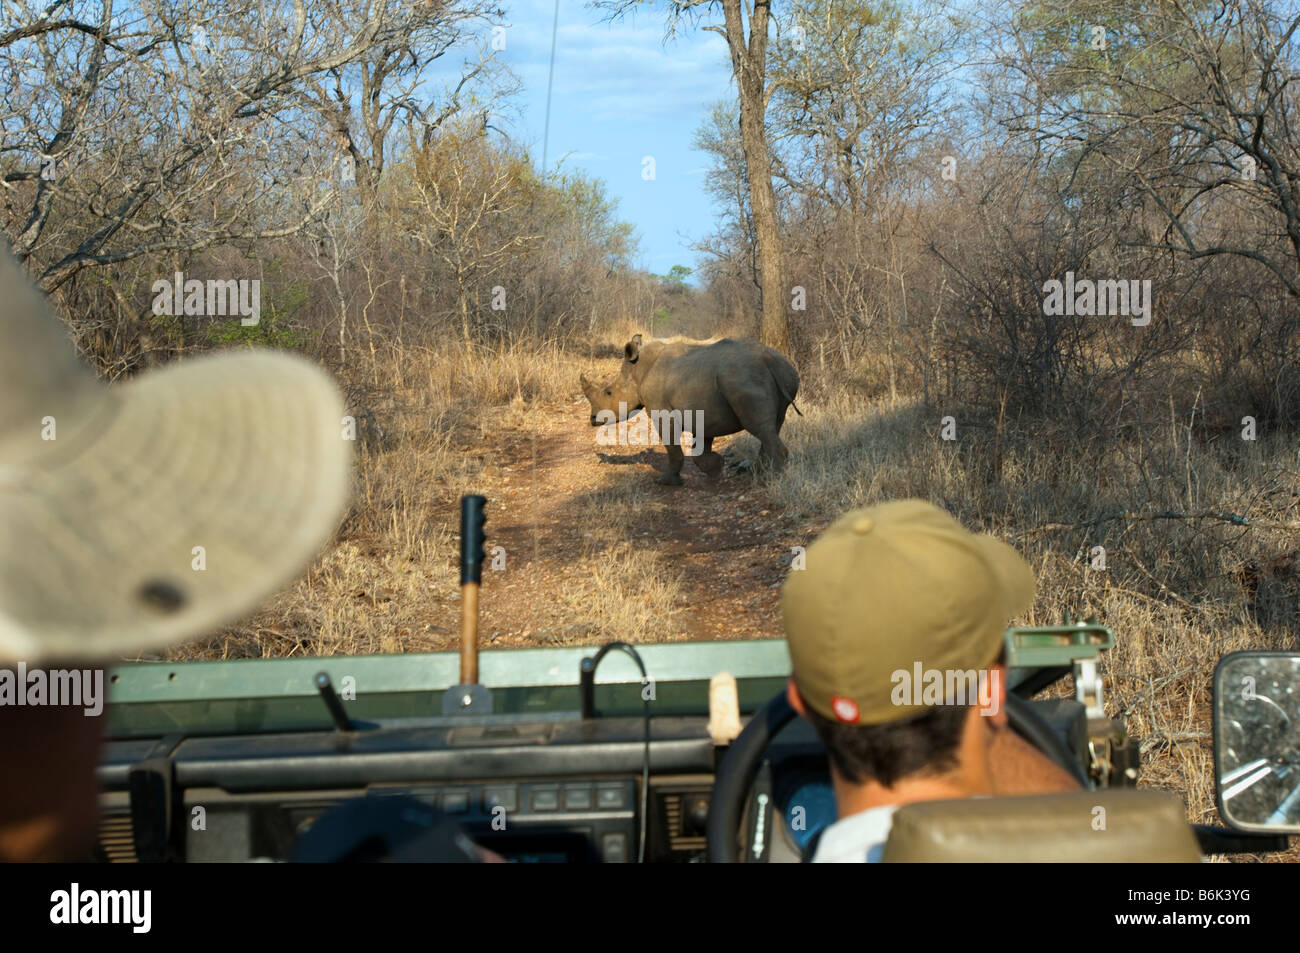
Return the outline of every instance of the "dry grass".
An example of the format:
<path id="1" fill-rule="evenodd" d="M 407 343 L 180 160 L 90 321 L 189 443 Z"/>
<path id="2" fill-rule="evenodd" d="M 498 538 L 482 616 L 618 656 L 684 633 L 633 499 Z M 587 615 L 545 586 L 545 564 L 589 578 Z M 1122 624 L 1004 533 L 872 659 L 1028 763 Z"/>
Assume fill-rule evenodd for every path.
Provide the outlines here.
<path id="1" fill-rule="evenodd" d="M 1190 443 L 1172 429 L 1161 444 L 1095 440 L 1032 431 L 1018 435 L 1005 428 L 999 443 L 986 428 L 958 426 L 956 442 L 939 440 L 941 413 L 912 404 L 863 406 L 842 393 L 825 403 L 808 402 L 786 432 L 792 463 L 769 489 L 775 500 L 819 524 L 848 509 L 903 497 L 922 497 L 947 508 L 970 527 L 980 527 L 1013 543 L 1030 561 L 1040 581 L 1035 606 L 1021 624 L 1058 624 L 1068 612 L 1079 618 L 1093 613 L 1116 631 L 1117 647 L 1104 658 L 1109 715 L 1125 715 L 1130 732 L 1144 740 L 1144 783 L 1180 792 L 1196 821 L 1215 822 L 1210 708 L 1213 669 L 1221 656 L 1240 649 L 1300 649 L 1296 622 L 1300 599 L 1294 531 L 1300 476 L 1292 465 L 1294 451 L 1282 441 Z M 1213 518 L 1148 518 L 1160 514 L 1208 514 L 1248 516 L 1253 527 Z M 1093 570 L 1093 548 L 1106 547 L 1105 571 Z M 999 446 L 1000 479 L 992 479 L 994 444 Z"/>
<path id="2" fill-rule="evenodd" d="M 457 552 L 458 498 L 480 490 L 484 476 L 499 470 L 501 431 L 572 402 L 580 368 L 613 364 L 613 360 L 583 360 L 556 348 L 438 349 L 408 345 L 367 349 L 344 375 L 359 428 L 354 499 L 336 542 L 305 575 L 244 624 L 172 651 L 173 658 L 224 658 L 409 652 L 446 649 L 456 624 L 447 618 L 446 603 L 460 597 L 453 554 Z M 627 538 L 637 504 L 644 501 L 648 485 L 641 474 L 625 473 L 586 503 L 592 531 L 559 571 L 565 584 L 554 592 L 553 611 L 562 621 L 527 633 L 542 645 L 621 639 L 634 642 L 659 641 L 670 628 L 676 575 L 655 552 L 630 548 Z"/>

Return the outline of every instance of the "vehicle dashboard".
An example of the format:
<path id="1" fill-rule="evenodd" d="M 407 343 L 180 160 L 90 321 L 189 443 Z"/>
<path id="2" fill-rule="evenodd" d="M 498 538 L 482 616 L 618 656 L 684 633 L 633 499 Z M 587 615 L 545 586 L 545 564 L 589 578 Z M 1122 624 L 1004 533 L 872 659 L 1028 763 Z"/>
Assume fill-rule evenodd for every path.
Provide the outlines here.
<path id="1" fill-rule="evenodd" d="M 645 753 L 645 720 L 633 717 L 582 719 L 574 717 L 526 721 L 515 718 L 447 719 L 445 724 L 391 722 L 353 733 L 325 731 L 239 736 L 145 739 L 110 742 L 100 774 L 104 792 L 101 860 L 170 859 L 197 862 L 286 861 L 295 843 L 325 811 L 350 797 L 408 795 L 457 819 L 478 843 L 509 860 L 524 862 L 632 862 L 638 859 L 641 809 L 640 792 Z M 697 862 L 704 859 L 706 821 L 715 772 L 723 750 L 714 746 L 703 717 L 676 716 L 651 719 L 645 858 L 649 862 Z M 748 861 L 797 861 L 814 836 L 836 817 L 825 754 L 810 725 L 797 719 L 773 741 L 751 796 L 747 824 Z M 1041 702 L 1044 714 L 1060 719 L 1074 702 Z"/>
<path id="2" fill-rule="evenodd" d="M 726 750 L 710 737 L 706 701 L 713 672 L 728 671 L 737 679 L 739 712 L 751 713 L 783 689 L 790 667 L 783 641 L 644 646 L 639 650 L 654 681 L 654 702 L 647 705 L 642 674 L 619 655 L 607 658 L 593 696 L 595 710 L 584 717 L 575 676 L 590 649 L 518 650 L 484 655 L 484 682 L 493 686 L 495 711 L 443 715 L 446 687 L 454 682 L 456 658 L 448 654 L 132 665 L 114 671 L 110 679 L 110 736 L 100 768 L 103 819 L 98 853 L 102 860 L 285 861 L 296 842 L 328 809 L 349 798 L 406 794 L 455 818 L 480 844 L 513 861 L 635 862 L 640 854 L 643 776 L 646 862 L 693 862 L 705 859 L 705 825 L 716 772 Z M 797 718 L 774 738 L 749 798 L 746 860 L 763 862 L 796 861 L 813 836 L 835 818 L 824 752 L 810 724 Z M 1033 702 L 1076 751 L 1083 745 L 1082 706 L 1069 699 Z M 358 688 L 345 702 L 348 724 L 333 724 L 312 682 L 321 671 L 342 689 Z"/>

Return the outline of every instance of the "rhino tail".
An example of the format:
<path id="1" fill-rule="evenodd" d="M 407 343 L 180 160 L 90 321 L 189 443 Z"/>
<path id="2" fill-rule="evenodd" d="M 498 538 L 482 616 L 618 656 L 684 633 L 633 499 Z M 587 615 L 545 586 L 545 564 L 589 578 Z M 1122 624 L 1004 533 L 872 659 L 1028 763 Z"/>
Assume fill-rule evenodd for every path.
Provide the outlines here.
<path id="1" fill-rule="evenodd" d="M 799 416 L 804 416 L 795 403 L 793 395 L 787 392 L 781 380 L 781 374 L 777 371 L 781 368 L 773 368 L 771 361 L 767 361 L 767 366 L 779 393 L 782 398 L 786 400 Z M 797 372 L 788 363 L 786 364 L 795 375 L 795 390 L 797 390 L 798 382 Z"/>

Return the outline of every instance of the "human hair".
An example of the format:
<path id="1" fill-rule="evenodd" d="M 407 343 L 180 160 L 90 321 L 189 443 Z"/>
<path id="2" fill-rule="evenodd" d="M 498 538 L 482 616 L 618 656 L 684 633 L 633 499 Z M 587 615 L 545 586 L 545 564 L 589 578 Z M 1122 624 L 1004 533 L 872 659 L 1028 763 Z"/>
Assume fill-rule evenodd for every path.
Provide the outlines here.
<path id="1" fill-rule="evenodd" d="M 916 774 L 942 774 L 957 767 L 957 751 L 971 706 L 944 705 L 932 707 L 896 721 L 878 725 L 859 725 L 832 720 L 807 707 L 806 716 L 816 730 L 837 773 L 854 784 L 874 781 L 891 788 L 901 779 Z"/>
<path id="2" fill-rule="evenodd" d="M 842 722 L 825 717 L 806 705 L 806 716 L 816 730 L 837 773 L 854 784 L 873 781 L 891 788 L 900 780 L 913 775 L 937 775 L 953 770 L 958 764 L 957 752 L 972 705 L 939 705 L 926 708 L 918 713 L 885 724 L 867 725 Z M 1005 652 L 1003 648 L 991 665 L 1005 665 Z"/>

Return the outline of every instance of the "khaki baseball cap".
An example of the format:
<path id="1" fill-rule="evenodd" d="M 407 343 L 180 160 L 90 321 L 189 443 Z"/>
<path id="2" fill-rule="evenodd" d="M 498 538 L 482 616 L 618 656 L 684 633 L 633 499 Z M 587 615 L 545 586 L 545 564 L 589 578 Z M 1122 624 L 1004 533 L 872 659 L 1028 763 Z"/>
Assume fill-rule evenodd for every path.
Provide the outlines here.
<path id="1" fill-rule="evenodd" d="M 903 500 L 852 511 L 839 518 L 807 548 L 805 569 L 790 572 L 782 591 L 782 613 L 796 685 L 805 702 L 824 717 L 848 723 L 883 724 L 923 711 L 924 705 L 895 704 L 893 674 L 900 670 L 912 673 L 918 663 L 925 671 L 977 670 L 992 663 L 999 654 L 1007 621 L 1032 605 L 1036 582 L 1030 567 L 1014 549 L 990 536 L 971 534 L 944 511 L 922 500 Z"/>
<path id="2" fill-rule="evenodd" d="M 0 664 L 118 660 L 216 630 L 246 614 L 301 572 L 340 525 L 350 486 L 350 443 L 342 439 L 343 400 L 328 374 L 302 358 L 269 351 L 239 350 L 176 363 L 108 387 L 79 361 L 65 331 L 11 256 L 0 248 L 0 536 Z"/>

